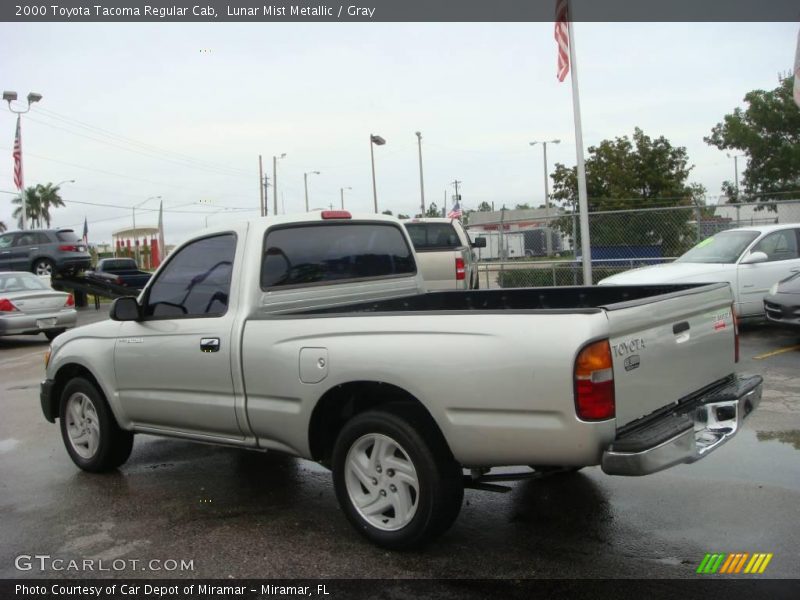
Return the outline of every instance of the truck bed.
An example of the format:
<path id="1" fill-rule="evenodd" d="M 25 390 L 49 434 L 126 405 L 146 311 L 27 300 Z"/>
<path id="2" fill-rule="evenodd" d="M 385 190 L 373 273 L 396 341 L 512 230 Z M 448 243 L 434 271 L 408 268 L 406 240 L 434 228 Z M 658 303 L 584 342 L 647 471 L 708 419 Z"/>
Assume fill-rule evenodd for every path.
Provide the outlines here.
<path id="1" fill-rule="evenodd" d="M 727 287 L 726 283 L 710 284 L 679 284 L 612 286 L 581 286 L 462 291 L 458 290 L 437 292 L 407 296 L 386 300 L 352 303 L 298 311 L 293 314 L 319 314 L 420 312 L 501 311 L 546 311 L 573 312 L 585 314 L 645 305 L 651 302 L 685 295 L 693 290 L 700 293 L 714 289 Z"/>

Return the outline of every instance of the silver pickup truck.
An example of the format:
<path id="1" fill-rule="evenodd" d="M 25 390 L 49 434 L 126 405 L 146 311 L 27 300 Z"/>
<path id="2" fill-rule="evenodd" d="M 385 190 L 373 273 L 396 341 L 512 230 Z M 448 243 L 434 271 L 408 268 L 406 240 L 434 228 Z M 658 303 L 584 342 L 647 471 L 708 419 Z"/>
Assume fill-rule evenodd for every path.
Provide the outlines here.
<path id="1" fill-rule="evenodd" d="M 138 297 L 115 300 L 108 320 L 61 334 L 52 344 L 40 396 L 46 420 L 58 420 L 67 452 L 78 468 L 95 472 L 117 468 L 128 459 L 136 432 L 296 455 L 331 467 L 337 497 L 348 520 L 370 540 L 393 550 L 417 547 L 448 529 L 460 511 L 465 486 L 491 489 L 492 466 L 520 466 L 518 478 L 599 464 L 610 475 L 643 475 L 700 459 L 733 436 L 761 398 L 761 377 L 736 375 L 738 337 L 728 284 L 585 287 L 425 292 L 407 231 L 392 217 L 326 211 L 302 215 L 256 219 L 240 225 L 207 230 L 176 248 Z M 481 358 L 464 363 L 469 349 L 480 349 Z"/>

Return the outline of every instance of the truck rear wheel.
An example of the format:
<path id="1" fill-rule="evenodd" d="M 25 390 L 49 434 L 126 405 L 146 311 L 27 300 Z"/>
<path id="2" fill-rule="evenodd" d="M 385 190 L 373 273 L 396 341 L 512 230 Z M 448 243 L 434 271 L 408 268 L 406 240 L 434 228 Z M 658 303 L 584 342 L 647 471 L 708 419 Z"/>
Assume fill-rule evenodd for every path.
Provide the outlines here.
<path id="1" fill-rule="evenodd" d="M 429 419 L 414 408 L 388 407 L 358 414 L 344 426 L 335 443 L 332 462 L 334 486 L 338 500 L 346 516 L 359 532 L 375 544 L 389 549 L 402 550 L 418 548 L 447 530 L 460 512 L 463 496 L 462 472 L 438 431 L 430 425 Z"/>
<path id="2" fill-rule="evenodd" d="M 81 469 L 91 472 L 101 472 L 111 470 L 125 463 L 132 451 L 133 434 L 119 427 L 103 395 L 92 381 L 82 378 L 74 378 L 67 383 L 62 392 L 60 404 L 60 426 L 63 440 L 68 453 L 75 464 Z"/>

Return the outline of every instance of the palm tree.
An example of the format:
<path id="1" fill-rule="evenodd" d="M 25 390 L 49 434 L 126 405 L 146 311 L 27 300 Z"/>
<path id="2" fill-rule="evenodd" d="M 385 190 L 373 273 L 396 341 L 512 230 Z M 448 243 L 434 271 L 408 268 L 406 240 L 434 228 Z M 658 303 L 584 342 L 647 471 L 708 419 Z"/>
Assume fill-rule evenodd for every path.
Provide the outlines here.
<path id="1" fill-rule="evenodd" d="M 41 202 L 38 193 L 37 187 L 28 187 L 26 190 L 26 215 L 32 226 L 39 227 L 41 220 Z M 12 204 L 18 205 L 13 211 L 12 216 L 17 219 L 18 227 L 22 228 L 22 199 L 20 195 L 12 199 Z"/>
<path id="2" fill-rule="evenodd" d="M 0 233 L 6 231 L 7 228 L 4 222 L 0 221 Z"/>
<path id="3" fill-rule="evenodd" d="M 50 227 L 51 217 L 50 212 L 50 208 L 64 207 L 64 202 L 58 192 L 60 188 L 50 183 L 45 185 L 37 185 L 36 190 L 39 198 L 41 218 L 46 222 L 48 230 Z"/>

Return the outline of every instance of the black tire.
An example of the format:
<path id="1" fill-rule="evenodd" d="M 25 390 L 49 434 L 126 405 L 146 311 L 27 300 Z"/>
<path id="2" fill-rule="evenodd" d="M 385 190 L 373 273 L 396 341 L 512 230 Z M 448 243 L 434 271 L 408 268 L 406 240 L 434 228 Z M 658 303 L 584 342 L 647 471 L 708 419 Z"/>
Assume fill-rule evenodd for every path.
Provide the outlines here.
<path id="1" fill-rule="evenodd" d="M 55 329 L 47 330 L 43 332 L 49 341 L 50 341 L 54 340 L 57 336 L 65 332 L 67 330 L 62 328 L 60 329 Z"/>
<path id="2" fill-rule="evenodd" d="M 112 470 L 126 462 L 132 451 L 133 433 L 120 429 L 102 393 L 93 382 L 79 377 L 71 380 L 66 384 L 61 394 L 59 414 L 62 438 L 68 453 L 75 464 L 83 470 L 90 472 L 102 472 Z M 97 430 L 98 435 L 93 449 L 89 444 L 85 450 L 81 444 L 74 444 L 69 433 L 81 428 L 72 414 L 67 414 L 71 398 L 73 403 L 78 404 L 82 399 L 84 408 L 83 412 L 85 429 Z"/>
<path id="3" fill-rule="evenodd" d="M 47 258 L 39 258 L 34 261 L 31 267 L 31 271 L 38 276 L 54 276 L 56 273 L 55 265 L 53 261 Z"/>
<path id="4" fill-rule="evenodd" d="M 462 470 L 453 457 L 445 441 L 422 409 L 404 406 L 389 406 L 357 415 L 345 424 L 335 443 L 332 461 L 333 480 L 337 498 L 347 518 L 360 533 L 373 543 L 391 550 L 409 550 L 421 547 L 448 530 L 460 512 L 464 491 Z M 419 488 L 413 501 L 415 511 L 409 521 L 398 529 L 389 531 L 375 526 L 360 514 L 348 490 L 346 466 L 349 452 L 370 435 L 385 436 L 397 444 L 415 470 Z M 390 469 L 386 469 L 386 475 L 376 486 L 386 486 L 381 493 L 385 496 L 391 493 Z M 387 510 L 392 515 L 394 508 Z M 388 458 L 393 460 L 397 455 Z"/>

